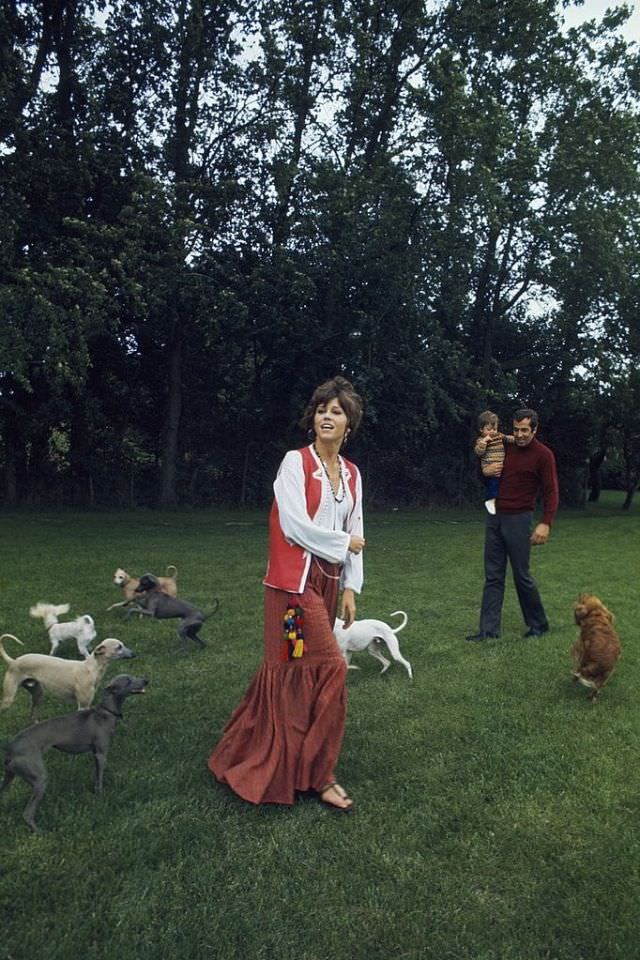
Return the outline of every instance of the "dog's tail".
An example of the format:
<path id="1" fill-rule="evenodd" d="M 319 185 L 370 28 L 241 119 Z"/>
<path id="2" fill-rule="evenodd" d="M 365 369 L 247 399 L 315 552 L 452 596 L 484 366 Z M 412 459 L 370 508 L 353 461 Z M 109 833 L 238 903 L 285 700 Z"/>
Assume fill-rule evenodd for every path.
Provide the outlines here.
<path id="1" fill-rule="evenodd" d="M 203 618 L 203 622 L 208 619 L 218 611 L 220 604 L 219 598 L 215 598 L 215 606 L 212 610 L 205 614 Z"/>
<path id="2" fill-rule="evenodd" d="M 389 615 L 392 616 L 401 616 L 404 618 L 402 623 L 396 628 L 391 628 L 394 633 L 396 634 L 402 630 L 406 625 L 408 621 L 408 617 L 404 611 L 396 611 Z"/>
<path id="3" fill-rule="evenodd" d="M 176 566 L 172 564 L 168 564 L 166 568 L 166 576 L 171 578 L 177 580 L 178 571 Z"/>
<path id="4" fill-rule="evenodd" d="M 18 644 L 23 645 L 22 641 L 21 641 L 15 636 L 7 633 L 0 635 L 0 654 L 7 664 L 13 662 L 4 649 L 3 642 L 4 639 L 9 638 L 15 640 Z"/>
<path id="5" fill-rule="evenodd" d="M 34 618 L 44 618 L 50 610 L 51 605 L 46 603 L 38 603 L 30 608 L 30 616 Z"/>
<path id="6" fill-rule="evenodd" d="M 70 604 L 64 604 L 58 605 L 40 602 L 30 608 L 30 615 L 35 618 L 40 618 L 44 619 L 48 617 L 54 622 L 58 616 L 69 612 L 70 608 Z"/>

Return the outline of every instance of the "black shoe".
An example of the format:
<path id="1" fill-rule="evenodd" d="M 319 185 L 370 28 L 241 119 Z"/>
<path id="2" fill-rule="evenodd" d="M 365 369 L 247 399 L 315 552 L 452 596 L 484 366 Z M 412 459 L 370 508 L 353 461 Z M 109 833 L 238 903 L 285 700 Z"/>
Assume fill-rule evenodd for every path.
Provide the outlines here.
<path id="1" fill-rule="evenodd" d="M 486 639 L 499 639 L 499 634 L 490 632 L 480 632 L 474 634 L 466 636 L 466 640 L 470 642 L 478 642 L 483 641 Z"/>
<path id="2" fill-rule="evenodd" d="M 549 628 L 548 626 L 542 628 L 532 627 L 524 634 L 524 638 L 538 638 L 542 636 L 548 632 Z"/>

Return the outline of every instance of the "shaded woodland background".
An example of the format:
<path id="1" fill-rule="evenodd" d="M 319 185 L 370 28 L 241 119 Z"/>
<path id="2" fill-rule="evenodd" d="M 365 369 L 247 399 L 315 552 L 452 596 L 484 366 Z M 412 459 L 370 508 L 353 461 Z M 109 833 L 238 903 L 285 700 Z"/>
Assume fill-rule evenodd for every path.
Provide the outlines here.
<path id="1" fill-rule="evenodd" d="M 268 500 L 275 468 L 285 448 L 305 442 L 296 424 L 311 388 L 339 371 L 352 379 L 366 400 L 366 420 L 350 452 L 364 470 L 369 504 L 461 504 L 479 495 L 471 447 L 477 412 L 493 406 L 507 425 L 514 406 L 533 405 L 542 415 L 541 437 L 557 451 L 564 504 L 597 498 L 602 481 L 621 490 L 620 505 L 628 507 L 640 480 L 640 110 L 640 56 L 620 35 L 626 8 L 572 30 L 562 29 L 563 4 L 544 0 L 252 0 L 113 0 L 0 0 L 0 497 L 5 506 L 248 505 Z"/>

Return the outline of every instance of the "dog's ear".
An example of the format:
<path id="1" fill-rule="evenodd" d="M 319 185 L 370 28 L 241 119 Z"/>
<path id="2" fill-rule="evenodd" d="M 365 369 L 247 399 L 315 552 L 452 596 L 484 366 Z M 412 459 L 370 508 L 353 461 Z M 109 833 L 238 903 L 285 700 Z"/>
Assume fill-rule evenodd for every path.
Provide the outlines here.
<path id="1" fill-rule="evenodd" d="M 614 615 L 611 613 L 598 596 L 594 595 L 585 595 L 585 605 L 590 613 L 596 611 L 600 614 L 605 616 L 609 623 L 613 623 L 614 619 Z"/>
<path id="2" fill-rule="evenodd" d="M 613 624 L 615 619 L 614 614 L 603 604 L 601 604 L 601 609 L 606 617 L 610 624 Z"/>
<path id="3" fill-rule="evenodd" d="M 598 596 L 585 594 L 581 598 L 585 606 L 588 613 L 592 613 L 595 611 L 602 613 L 611 621 L 612 615 Z"/>
<path id="4" fill-rule="evenodd" d="M 593 595 L 586 593 L 581 593 L 573 609 L 576 611 L 576 622 L 579 622 L 592 612 L 594 608 L 600 606 L 600 602 L 598 598 Z"/>
<path id="5" fill-rule="evenodd" d="M 598 596 L 587 594 L 581 594 L 577 602 L 574 606 L 575 617 L 576 623 L 580 624 L 584 619 L 595 611 L 602 613 L 610 623 L 614 623 L 614 616 L 606 607 Z"/>
<path id="6" fill-rule="evenodd" d="M 588 611 L 587 607 L 583 601 L 585 595 L 581 595 L 578 601 L 574 605 L 574 616 L 576 624 L 580 624 L 587 615 Z"/>

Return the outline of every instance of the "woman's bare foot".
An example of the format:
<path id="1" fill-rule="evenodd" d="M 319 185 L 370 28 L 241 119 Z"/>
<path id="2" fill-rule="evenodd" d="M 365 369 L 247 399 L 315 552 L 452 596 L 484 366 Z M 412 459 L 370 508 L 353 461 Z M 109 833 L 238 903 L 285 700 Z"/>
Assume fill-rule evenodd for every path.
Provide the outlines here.
<path id="1" fill-rule="evenodd" d="M 341 812 L 349 812 L 353 807 L 353 801 L 339 784 L 335 783 L 329 783 L 319 793 L 321 802 L 334 809 Z"/>

